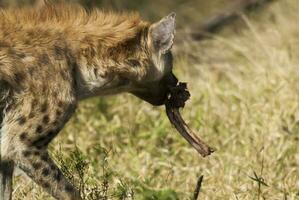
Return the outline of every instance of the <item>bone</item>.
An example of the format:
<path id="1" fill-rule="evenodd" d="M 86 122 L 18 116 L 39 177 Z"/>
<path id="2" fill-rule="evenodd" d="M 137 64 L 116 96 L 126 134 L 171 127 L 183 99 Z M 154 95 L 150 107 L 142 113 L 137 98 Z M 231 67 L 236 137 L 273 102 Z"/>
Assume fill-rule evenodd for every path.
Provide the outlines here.
<path id="1" fill-rule="evenodd" d="M 197 151 L 200 154 L 204 157 L 205 157 L 211 154 L 215 151 L 214 149 L 210 147 L 197 136 L 196 135 L 189 127 L 182 118 L 178 108 L 173 108 L 166 106 L 166 112 L 169 119 L 176 129 Z"/>
<path id="2" fill-rule="evenodd" d="M 178 85 L 170 87 L 170 95 L 168 99 L 165 104 L 166 108 L 166 112 L 169 119 L 176 129 L 188 142 L 192 147 L 196 149 L 199 154 L 204 157 L 205 157 L 213 153 L 215 150 L 209 146 L 196 135 L 189 127 L 183 119 L 178 109 L 184 107 L 186 101 L 189 99 L 190 95 L 189 90 L 188 92 L 186 83 L 179 83 Z"/>

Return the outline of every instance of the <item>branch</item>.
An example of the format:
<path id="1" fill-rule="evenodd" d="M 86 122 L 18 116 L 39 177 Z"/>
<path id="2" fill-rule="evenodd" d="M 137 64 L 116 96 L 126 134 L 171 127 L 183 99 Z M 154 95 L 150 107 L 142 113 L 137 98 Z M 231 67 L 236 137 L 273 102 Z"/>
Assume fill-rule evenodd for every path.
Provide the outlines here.
<path id="1" fill-rule="evenodd" d="M 199 31 L 191 33 L 191 37 L 195 40 L 202 40 L 208 37 L 209 34 L 212 33 L 218 32 L 226 25 L 234 21 L 240 17 L 239 13 L 246 12 L 254 11 L 259 8 L 263 7 L 270 3 L 274 2 L 276 0 L 237 0 L 217 15 L 205 21 L 197 30 L 199 30 Z"/>

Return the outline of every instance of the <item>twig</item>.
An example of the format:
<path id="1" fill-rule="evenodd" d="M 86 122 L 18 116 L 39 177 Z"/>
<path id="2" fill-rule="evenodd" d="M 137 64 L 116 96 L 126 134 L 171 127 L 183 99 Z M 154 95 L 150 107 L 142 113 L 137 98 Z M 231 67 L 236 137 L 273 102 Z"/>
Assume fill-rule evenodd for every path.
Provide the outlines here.
<path id="1" fill-rule="evenodd" d="M 193 200 L 198 200 L 198 198 L 201 187 L 203 180 L 203 175 L 201 175 L 198 180 L 197 183 L 196 187 L 194 191 L 194 193 Z"/>

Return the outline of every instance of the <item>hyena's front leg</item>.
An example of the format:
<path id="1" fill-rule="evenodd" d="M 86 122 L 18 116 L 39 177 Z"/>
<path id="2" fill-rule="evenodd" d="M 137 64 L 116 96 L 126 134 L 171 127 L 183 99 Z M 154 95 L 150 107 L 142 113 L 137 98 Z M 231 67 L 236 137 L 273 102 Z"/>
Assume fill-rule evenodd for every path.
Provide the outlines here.
<path id="1" fill-rule="evenodd" d="M 12 182 L 13 174 L 14 164 L 11 160 L 1 159 L 0 162 L 0 200 L 11 200 L 12 196 Z"/>
<path id="2" fill-rule="evenodd" d="M 61 200 L 81 200 L 79 193 L 68 181 L 57 166 L 49 156 L 47 150 L 47 146 L 58 133 L 69 118 L 75 107 L 74 104 L 64 101 L 55 100 L 46 99 L 48 100 L 30 99 L 26 99 L 19 103 L 17 102 L 10 111 L 6 113 L 3 124 L 3 129 L 5 132 L 3 139 L 2 137 L 3 150 L 7 153 L 7 157 L 14 161 L 16 165 L 20 168 L 35 182 L 55 198 Z"/>
<path id="3" fill-rule="evenodd" d="M 61 200 L 81 200 L 79 193 L 69 182 L 64 176 L 60 170 L 50 157 L 45 149 L 27 148 L 19 152 L 22 158 L 17 160 L 17 165 L 33 180 L 55 198 Z"/>
<path id="4" fill-rule="evenodd" d="M 5 136 L 2 128 L 2 124 L 3 118 L 2 118 L 4 114 L 4 108 L 0 109 L 0 134 L 0 200 L 11 200 L 12 198 L 12 184 L 14 167 L 14 163 L 8 156 L 6 151 L 2 150 L 2 138 L 6 137 Z"/>

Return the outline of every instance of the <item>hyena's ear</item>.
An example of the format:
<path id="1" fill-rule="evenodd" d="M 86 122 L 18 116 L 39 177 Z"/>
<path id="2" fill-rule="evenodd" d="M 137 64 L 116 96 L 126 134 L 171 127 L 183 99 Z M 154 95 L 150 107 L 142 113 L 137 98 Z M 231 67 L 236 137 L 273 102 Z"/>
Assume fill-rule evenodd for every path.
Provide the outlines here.
<path id="1" fill-rule="evenodd" d="M 150 27 L 149 32 L 150 41 L 151 41 L 155 49 L 159 51 L 163 54 L 170 50 L 173 44 L 174 37 L 175 31 L 175 19 L 176 13 L 172 13 L 167 16 L 161 19 L 159 22 L 155 23 Z"/>

